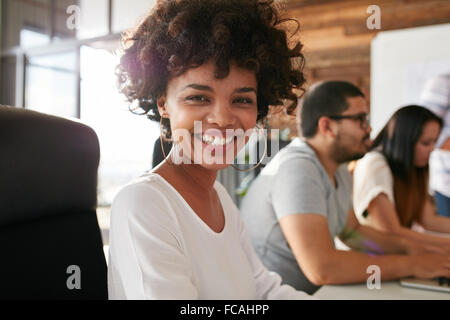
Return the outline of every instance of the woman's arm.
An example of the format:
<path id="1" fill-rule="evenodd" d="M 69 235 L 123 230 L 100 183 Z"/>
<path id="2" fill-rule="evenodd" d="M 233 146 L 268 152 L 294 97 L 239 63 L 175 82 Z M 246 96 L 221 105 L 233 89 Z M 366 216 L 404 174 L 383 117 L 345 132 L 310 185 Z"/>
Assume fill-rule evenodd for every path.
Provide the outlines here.
<path id="1" fill-rule="evenodd" d="M 445 252 L 450 253 L 450 238 L 446 238 L 417 232 L 402 226 L 398 217 L 396 210 L 394 206 L 385 194 L 381 193 L 371 201 L 368 207 L 369 214 L 368 218 L 372 226 L 380 231 L 391 232 L 397 235 L 402 236 L 415 241 L 420 241 L 429 245 L 440 246 Z"/>
<path id="2" fill-rule="evenodd" d="M 339 237 L 346 245 L 355 250 L 367 251 L 379 254 L 401 253 L 402 254 L 416 254 L 435 253 L 446 254 L 447 252 L 437 245 L 424 244 L 421 242 L 389 232 L 380 231 L 372 227 L 359 224 L 352 208 L 348 213 L 346 227 Z"/>
<path id="3" fill-rule="evenodd" d="M 450 234 L 450 218 L 446 217 L 439 216 L 436 211 L 434 206 L 432 204 L 431 199 L 427 196 L 422 214 L 420 222 L 421 224 L 426 230 Z"/>
<path id="4" fill-rule="evenodd" d="M 356 250 L 367 251 L 379 254 L 396 253 L 408 253 L 410 248 L 410 241 L 404 238 L 391 233 L 383 232 L 367 226 L 361 225 L 358 221 L 354 213 L 353 209 L 350 209 L 347 215 L 347 222 L 343 232 L 339 236 L 340 240 L 352 249 Z"/>

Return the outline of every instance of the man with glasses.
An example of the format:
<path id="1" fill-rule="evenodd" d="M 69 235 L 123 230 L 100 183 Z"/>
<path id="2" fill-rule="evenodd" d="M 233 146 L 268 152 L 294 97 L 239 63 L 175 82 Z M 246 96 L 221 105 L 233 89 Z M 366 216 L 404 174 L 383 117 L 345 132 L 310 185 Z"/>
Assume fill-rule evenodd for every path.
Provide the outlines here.
<path id="1" fill-rule="evenodd" d="M 305 94 L 300 112 L 300 131 L 304 137 L 295 139 L 272 159 L 253 182 L 242 202 L 241 209 L 244 221 L 259 256 L 268 269 L 279 273 L 287 284 L 312 295 L 323 284 L 339 284 L 365 282 L 369 276 L 367 272 L 369 266 L 376 265 L 380 268 L 382 281 L 412 276 L 433 277 L 433 256 L 407 255 L 411 253 L 425 253 L 421 245 L 359 224 L 352 209 L 352 179 L 347 167 L 348 162 L 362 157 L 370 146 L 370 126 L 368 116 L 368 108 L 363 93 L 351 83 L 339 81 L 329 81 L 314 86 Z M 343 251 L 335 249 L 334 240 L 336 236 L 349 247 L 358 251 Z"/>

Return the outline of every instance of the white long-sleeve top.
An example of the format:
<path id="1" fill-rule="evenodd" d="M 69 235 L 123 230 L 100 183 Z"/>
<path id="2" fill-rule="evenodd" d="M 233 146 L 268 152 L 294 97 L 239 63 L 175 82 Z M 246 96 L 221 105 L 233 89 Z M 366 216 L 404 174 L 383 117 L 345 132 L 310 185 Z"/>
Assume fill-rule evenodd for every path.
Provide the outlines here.
<path id="1" fill-rule="evenodd" d="M 123 188 L 114 199 L 111 211 L 110 242 L 108 277 L 109 299 L 308 299 L 310 296 L 287 285 L 281 285 L 280 275 L 268 271 L 262 264 L 253 249 L 238 210 L 222 185 L 216 181 L 214 187 L 219 197 L 225 216 L 225 228 L 218 234 L 199 218 L 180 194 L 162 177 L 154 173 L 148 173 Z"/>

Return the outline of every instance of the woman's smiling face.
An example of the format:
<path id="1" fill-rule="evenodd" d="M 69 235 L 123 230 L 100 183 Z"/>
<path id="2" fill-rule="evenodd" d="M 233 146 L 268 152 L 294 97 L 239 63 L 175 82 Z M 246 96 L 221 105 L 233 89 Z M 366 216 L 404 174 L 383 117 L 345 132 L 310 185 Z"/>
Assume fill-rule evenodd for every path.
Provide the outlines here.
<path id="1" fill-rule="evenodd" d="M 182 135 L 181 149 L 184 162 L 196 163 L 208 169 L 219 170 L 228 167 L 238 152 L 248 140 L 242 133 L 255 127 L 258 112 L 257 105 L 257 83 L 255 73 L 230 63 L 230 72 L 226 78 L 218 79 L 214 76 L 215 66 L 214 62 L 208 61 L 199 67 L 189 69 L 183 74 L 168 81 L 165 95 L 158 100 L 158 108 L 161 115 L 169 118 L 173 139 L 179 141 Z"/>

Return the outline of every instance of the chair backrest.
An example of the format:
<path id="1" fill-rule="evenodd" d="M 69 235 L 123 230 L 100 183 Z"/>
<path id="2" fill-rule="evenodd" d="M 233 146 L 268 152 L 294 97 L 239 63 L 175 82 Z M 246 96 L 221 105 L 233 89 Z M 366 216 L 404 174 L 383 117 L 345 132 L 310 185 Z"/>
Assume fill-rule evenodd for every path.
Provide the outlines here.
<path id="1" fill-rule="evenodd" d="M 19 108 L 0 106 L 0 299 L 107 299 L 107 268 L 100 231 L 96 215 L 97 174 L 99 162 L 99 143 L 95 132 L 87 126 L 74 121 Z"/>

